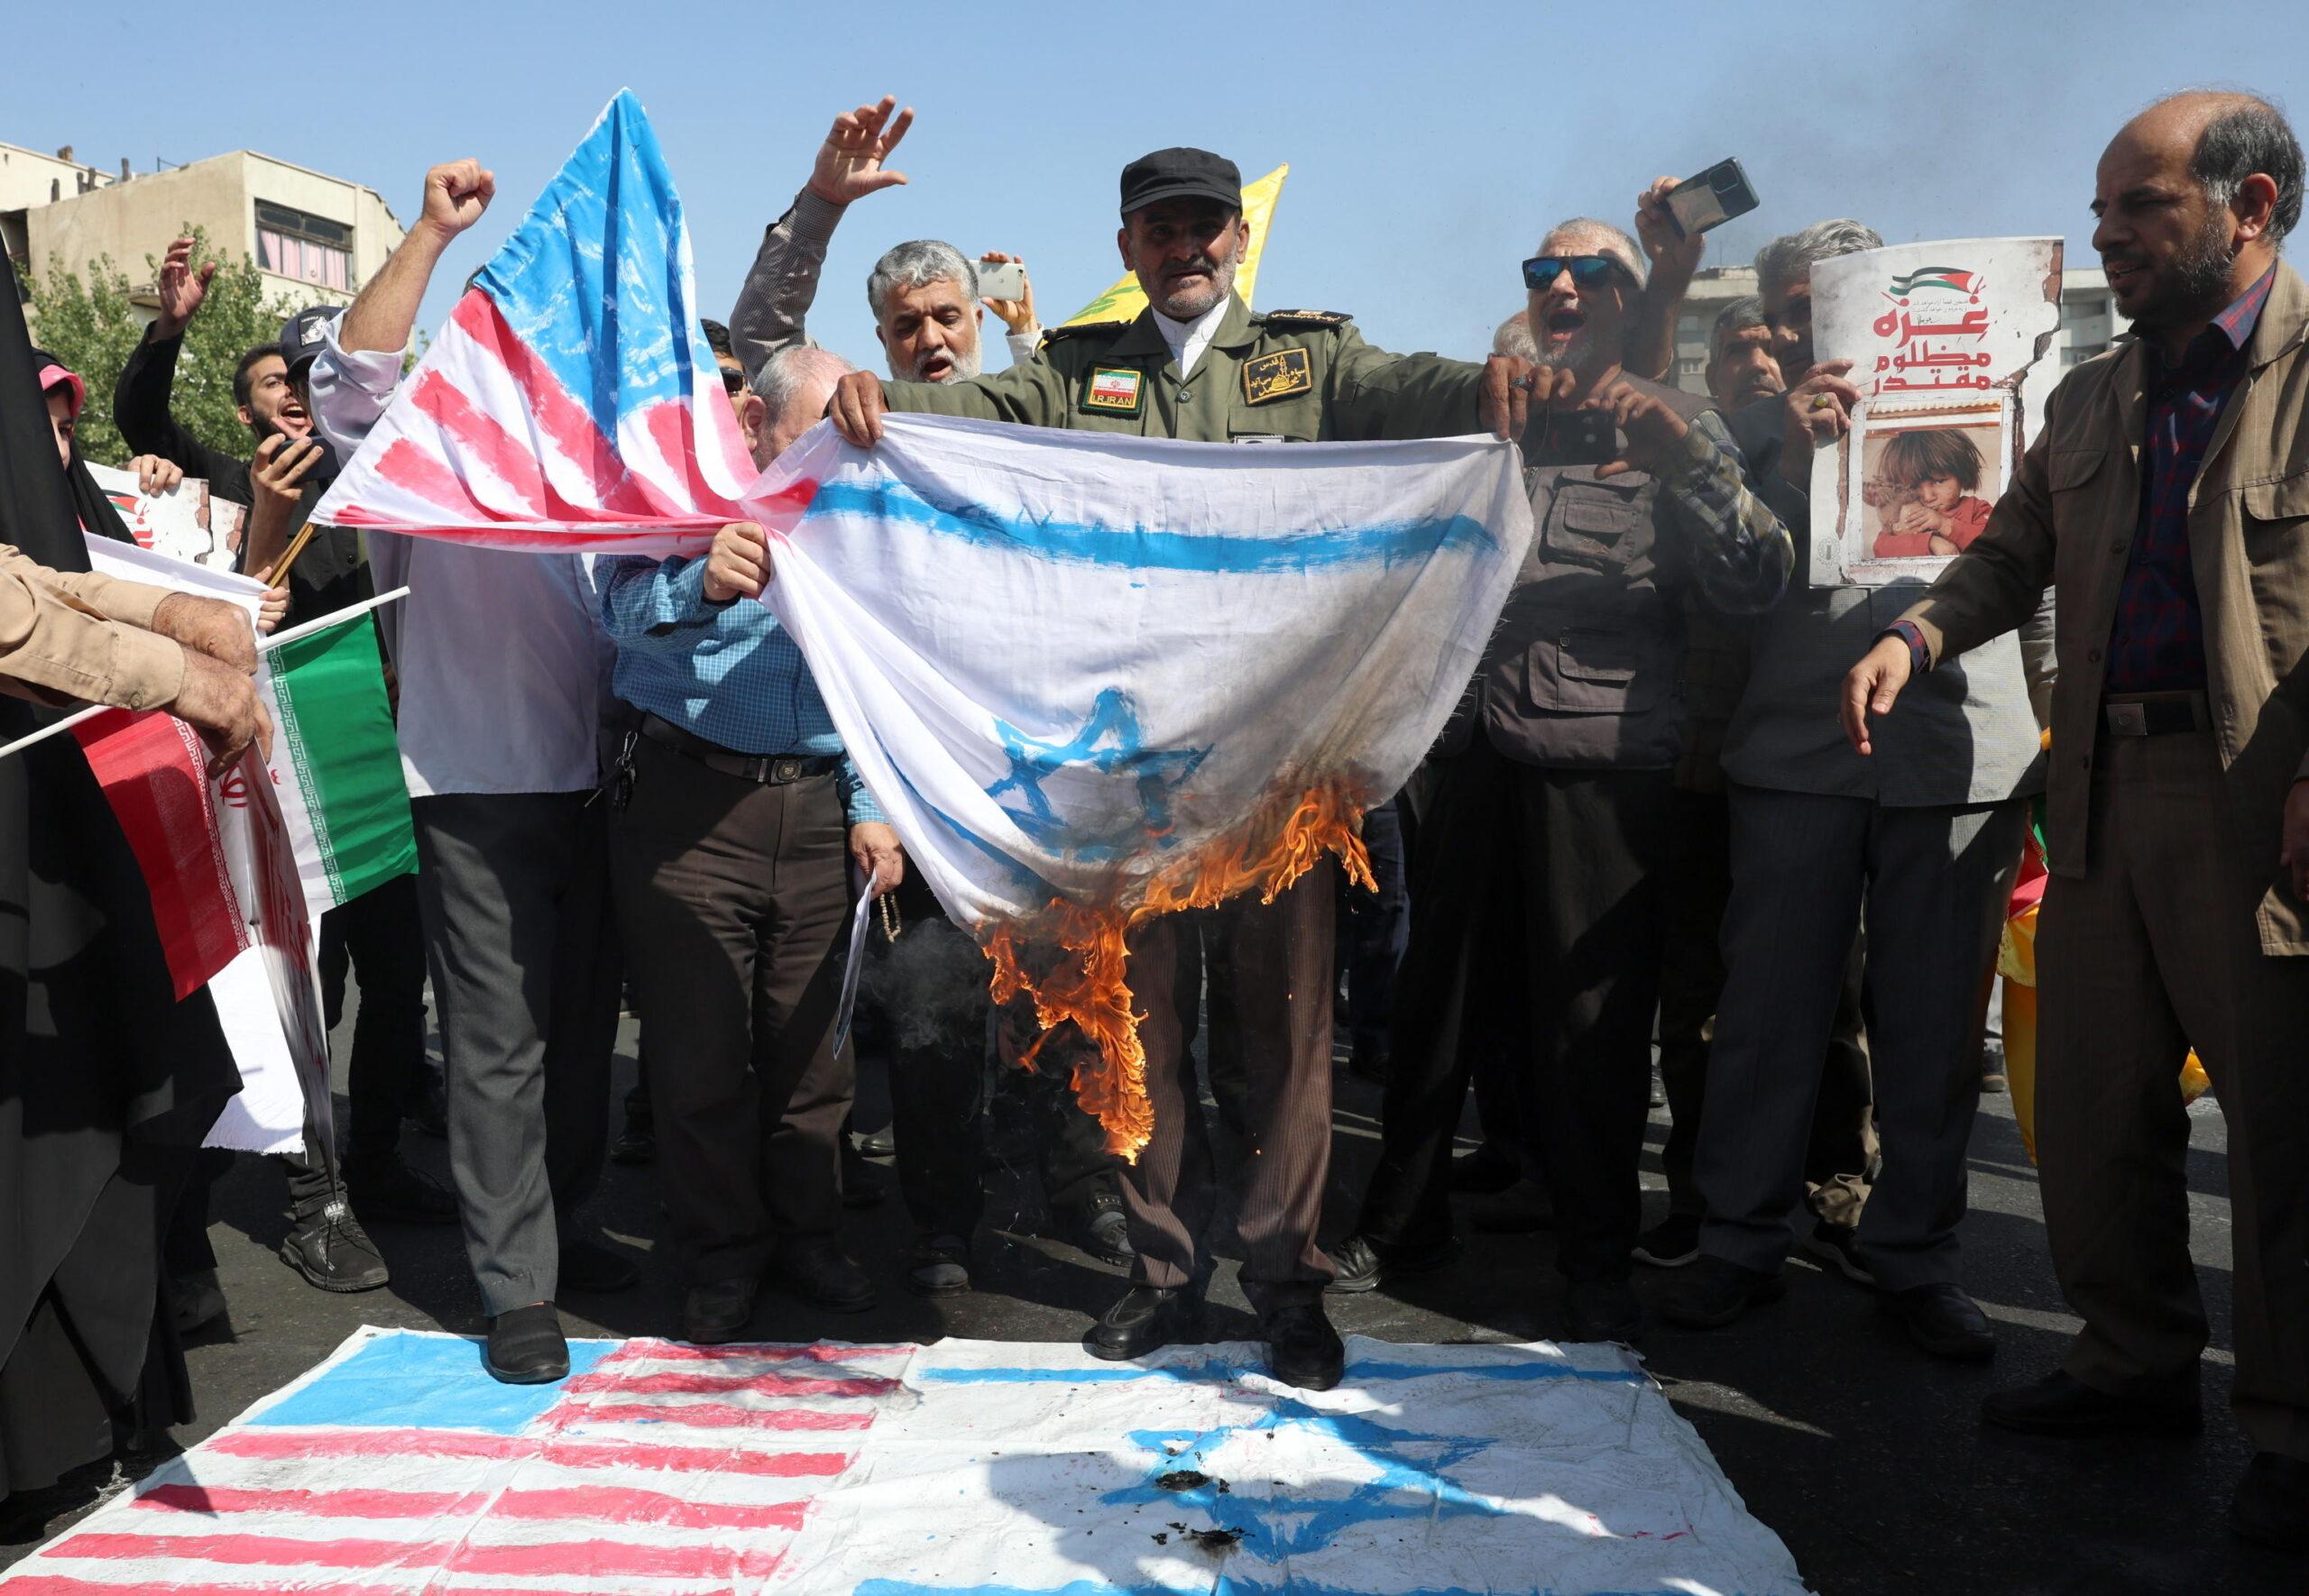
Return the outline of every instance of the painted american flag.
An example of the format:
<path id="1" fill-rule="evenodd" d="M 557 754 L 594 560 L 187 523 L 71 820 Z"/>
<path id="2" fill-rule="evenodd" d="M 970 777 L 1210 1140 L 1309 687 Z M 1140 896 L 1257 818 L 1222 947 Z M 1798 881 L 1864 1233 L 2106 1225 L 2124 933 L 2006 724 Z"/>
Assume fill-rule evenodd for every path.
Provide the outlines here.
<path id="1" fill-rule="evenodd" d="M 363 1330 L 322 1365 L 1 1578 L 5 1596 L 115 1596 L 129 1591 L 223 1595 L 400 1596 L 473 1591 L 500 1596 L 690 1596 L 758 1589 L 777 1573 L 817 1498 L 844 1474 L 898 1384 L 915 1348 L 808 1345 L 706 1348 L 654 1340 L 573 1342 L 571 1377 L 557 1386 L 506 1387 L 488 1379 L 472 1340 L 443 1334 Z"/>
<path id="2" fill-rule="evenodd" d="M 703 332 L 685 214 L 648 117 L 631 92 L 621 90 L 467 291 L 363 446 L 313 513 L 321 523 L 416 533 L 510 549 L 596 548 L 639 554 L 695 552 L 724 522 L 743 518 L 737 500 L 756 475 Z"/>

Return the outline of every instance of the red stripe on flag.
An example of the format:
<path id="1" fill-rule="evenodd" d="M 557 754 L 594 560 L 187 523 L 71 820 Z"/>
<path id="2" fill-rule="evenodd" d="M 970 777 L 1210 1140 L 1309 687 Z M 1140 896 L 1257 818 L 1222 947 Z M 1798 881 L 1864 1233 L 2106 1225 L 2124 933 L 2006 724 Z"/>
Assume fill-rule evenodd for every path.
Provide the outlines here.
<path id="1" fill-rule="evenodd" d="M 706 442 L 696 436 L 693 425 L 695 414 L 686 401 L 676 399 L 655 403 L 643 411 L 641 430 L 670 474 L 685 484 L 690 503 L 722 511 L 726 521 L 741 518 L 739 504 L 709 485 L 697 463 L 696 453 Z M 724 417 L 729 415 L 726 399 L 718 395 L 709 402 L 722 406 Z M 750 461 L 743 470 L 750 473 Z"/>
<path id="2" fill-rule="evenodd" d="M 469 521 L 485 518 L 485 513 L 475 505 L 465 485 L 447 466 L 407 438 L 396 438 L 380 454 L 375 468 L 379 476 L 384 481 Z M 340 522 L 355 522 L 354 516 L 339 516 Z"/>
<path id="3" fill-rule="evenodd" d="M 565 1417 L 565 1423 L 593 1424 L 635 1422 L 709 1428 L 738 1427 L 778 1430 L 858 1430 L 870 1427 L 875 1417 L 872 1412 L 833 1413 L 805 1408 L 754 1409 L 717 1403 L 672 1404 L 605 1404 L 574 1407 Z"/>
<path id="4" fill-rule="evenodd" d="M 464 392 L 437 370 L 428 370 L 420 376 L 410 392 L 410 403 L 476 456 L 519 497 L 529 518 L 547 518 L 554 513 L 547 509 L 547 489 L 538 463 L 523 443 L 514 438 L 496 419 L 479 410 Z"/>
<path id="5" fill-rule="evenodd" d="M 227 870 L 219 833 L 219 819 L 207 775 L 207 748 L 192 727 L 162 711 L 113 710 L 72 728 L 136 858 L 148 888 L 157 929 L 179 1001 L 207 982 L 251 942 Z"/>
<path id="6" fill-rule="evenodd" d="M 686 1529 L 761 1528 L 799 1529 L 810 1505 L 805 1501 L 758 1504 L 731 1504 L 698 1501 L 641 1489 L 573 1487 L 505 1491 L 489 1509 L 492 1518 L 595 1520 Z"/>
<path id="7" fill-rule="evenodd" d="M 529 402 L 530 415 L 563 455 L 586 473 L 593 487 L 602 509 L 647 517 L 662 509 L 625 472 L 612 439 L 604 438 L 593 419 L 511 327 L 485 291 L 470 289 L 453 312 L 451 322 L 502 366 Z"/>
<path id="8" fill-rule="evenodd" d="M 391 1518 L 432 1517 L 477 1512 L 490 1503 L 488 1492 L 402 1491 L 380 1490 L 326 1491 L 225 1488 L 191 1483 L 173 1483 L 153 1488 L 134 1500 L 136 1508 L 172 1510 L 203 1515 L 262 1511 L 294 1512 L 317 1518 Z"/>
<path id="9" fill-rule="evenodd" d="M 455 1540 L 412 1542 L 369 1538 L 307 1540 L 286 1536 L 239 1535 L 183 1536 L 85 1532 L 62 1542 L 51 1555 L 115 1560 L 165 1558 L 228 1564 L 416 1569 L 437 1566 L 450 1573 L 592 1577 L 621 1575 L 676 1578 L 762 1577 L 776 1570 L 784 1548 L 631 1546 L 597 1538 L 531 1545 L 474 1545 Z"/>
<path id="10" fill-rule="evenodd" d="M 761 518 L 772 529 L 789 534 L 796 527 L 817 493 L 820 485 L 815 480 L 798 479 L 776 492 L 749 502 L 749 508 L 753 509 Z"/>
<path id="11" fill-rule="evenodd" d="M 312 1431 L 255 1428 L 221 1433 L 202 1445 L 205 1452 L 253 1459 L 362 1458 L 411 1456 L 496 1460 L 533 1457 L 547 1463 L 572 1467 L 620 1467 L 681 1473 L 711 1472 L 772 1478 L 833 1477 L 842 1472 L 851 1461 L 849 1454 L 819 1452 L 765 1452 L 745 1448 L 490 1435 L 435 1430 Z"/>
<path id="12" fill-rule="evenodd" d="M 307 1540 L 280 1536 L 222 1535 L 195 1536 L 82 1532 L 58 1545 L 53 1554 L 98 1559 L 172 1558 L 234 1564 L 311 1565 L 352 1568 L 434 1566 L 458 1547 L 455 1540 L 421 1542 L 373 1539 Z"/>
<path id="13" fill-rule="evenodd" d="M 881 1396 L 898 1388 L 897 1380 L 878 1377 L 827 1378 L 759 1373 L 671 1372 L 628 1375 L 600 1370 L 568 1379 L 563 1389 L 571 1395 L 611 1392 L 638 1396 L 671 1394 L 708 1395 L 750 1391 L 782 1397 L 826 1396 L 851 1398 Z"/>
<path id="14" fill-rule="evenodd" d="M 767 1344 L 700 1344 L 637 1341 L 629 1342 L 603 1360 L 596 1368 L 639 1361 L 728 1362 L 731 1361 L 803 1362 L 845 1363 L 876 1358 L 896 1358 L 909 1355 L 916 1350 L 913 1345 L 861 1346 L 821 1344 L 794 1345 Z"/>
<path id="15" fill-rule="evenodd" d="M 674 1578 L 765 1578 L 777 1569 L 785 1547 L 698 1546 L 654 1546 L 597 1539 L 535 1545 L 464 1545 L 449 1561 L 446 1572 L 454 1574 L 501 1574 L 592 1577 L 618 1576 Z"/>
<path id="16" fill-rule="evenodd" d="M 292 1589 L 296 1596 L 416 1596 L 415 1587 L 308 1582 L 301 1579 L 290 1587 L 271 1580 L 256 1584 L 216 1582 L 204 1578 L 191 1582 L 178 1577 L 167 1588 L 174 1593 L 205 1593 L 208 1596 L 278 1596 Z M 109 1581 L 98 1581 L 42 1572 L 18 1573 L 7 1578 L 4 1587 L 8 1596 L 122 1596 L 122 1592 L 151 1588 Z M 525 1590 L 492 1589 L 488 1596 L 575 1596 L 573 1592 Z M 70 1555 L 72 1544 L 69 1539 L 47 1548 L 50 1556 Z"/>

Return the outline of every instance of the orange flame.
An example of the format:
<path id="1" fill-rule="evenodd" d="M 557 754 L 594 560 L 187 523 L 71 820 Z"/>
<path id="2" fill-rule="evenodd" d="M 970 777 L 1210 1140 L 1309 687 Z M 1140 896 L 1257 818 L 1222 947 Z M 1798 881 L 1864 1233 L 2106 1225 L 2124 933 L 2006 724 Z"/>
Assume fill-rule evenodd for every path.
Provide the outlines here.
<path id="1" fill-rule="evenodd" d="M 1375 885 L 1359 828 L 1365 801 L 1359 786 L 1334 777 L 1293 796 L 1280 793 L 1268 799 L 1242 828 L 1171 864 L 1146 881 L 1132 905 L 1081 904 L 1054 899 L 1043 913 L 1023 926 L 1000 928 L 989 936 L 985 949 L 995 965 L 991 991 L 998 1004 L 1024 993 L 1031 998 L 1044 1034 L 1019 1061 L 1029 1066 L 1052 1030 L 1071 1020 L 1097 1048 L 1096 1061 L 1076 1064 L 1072 1085 L 1082 1107 L 1100 1120 L 1109 1150 L 1132 1162 L 1151 1137 L 1154 1113 L 1145 1091 L 1145 1057 L 1127 974 L 1127 936 L 1133 928 L 1154 916 L 1214 905 L 1250 889 L 1270 903 L 1329 852 L 1338 856 L 1350 881 L 1369 888 Z M 1025 952 L 1055 946 L 1057 956 L 1035 960 L 1051 967 L 1038 977 L 1028 973 Z"/>

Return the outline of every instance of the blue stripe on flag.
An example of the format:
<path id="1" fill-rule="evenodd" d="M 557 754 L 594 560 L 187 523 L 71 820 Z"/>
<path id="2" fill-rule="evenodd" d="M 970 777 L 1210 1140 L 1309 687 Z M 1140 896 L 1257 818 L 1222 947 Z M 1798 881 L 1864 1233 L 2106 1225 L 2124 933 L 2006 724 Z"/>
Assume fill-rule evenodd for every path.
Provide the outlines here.
<path id="1" fill-rule="evenodd" d="M 688 258 L 683 209 L 648 117 L 630 90 L 621 90 L 506 243 L 475 278 L 512 329 L 590 413 L 605 439 L 614 443 L 620 417 L 695 392 L 696 370 L 713 367 L 685 279 Z"/>
<path id="2" fill-rule="evenodd" d="M 831 481 L 819 489 L 805 517 L 849 516 L 904 521 L 975 544 L 1003 546 L 1063 562 L 1210 573 L 1275 573 L 1375 562 L 1392 564 L 1422 559 L 1448 547 L 1495 547 L 1483 523 L 1465 515 L 1398 524 L 1283 533 L 1182 533 L 1149 528 L 1079 525 L 1007 513 L 980 503 L 946 508 L 931 503 L 902 482 L 886 479 L 874 482 Z"/>
<path id="3" fill-rule="evenodd" d="M 245 1422 L 256 1426 L 345 1425 L 380 1427 L 431 1427 L 512 1435 L 553 1406 L 563 1395 L 559 1384 L 518 1386 L 501 1383 L 485 1371 L 480 1343 L 458 1336 L 394 1335 L 379 1337 L 308 1384 Z M 621 1344 L 596 1339 L 568 1344 L 572 1374 L 589 1371 Z"/>

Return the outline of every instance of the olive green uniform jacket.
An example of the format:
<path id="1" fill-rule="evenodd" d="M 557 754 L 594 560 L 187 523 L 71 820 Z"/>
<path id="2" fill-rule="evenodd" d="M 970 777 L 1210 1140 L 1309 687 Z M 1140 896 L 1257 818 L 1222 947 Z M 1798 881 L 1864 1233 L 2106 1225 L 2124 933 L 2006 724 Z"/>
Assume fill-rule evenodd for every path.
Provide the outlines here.
<path id="1" fill-rule="evenodd" d="M 1232 298 L 1216 333 L 1191 373 L 1182 376 L 1150 309 L 1132 320 L 1053 330 L 1039 360 L 954 384 L 886 381 L 885 401 L 889 409 L 1200 442 L 1359 441 L 1458 436 L 1477 432 L 1482 366 L 1428 353 L 1396 355 L 1368 346 L 1345 315 L 1318 311 L 1252 312 L 1239 298 Z"/>

